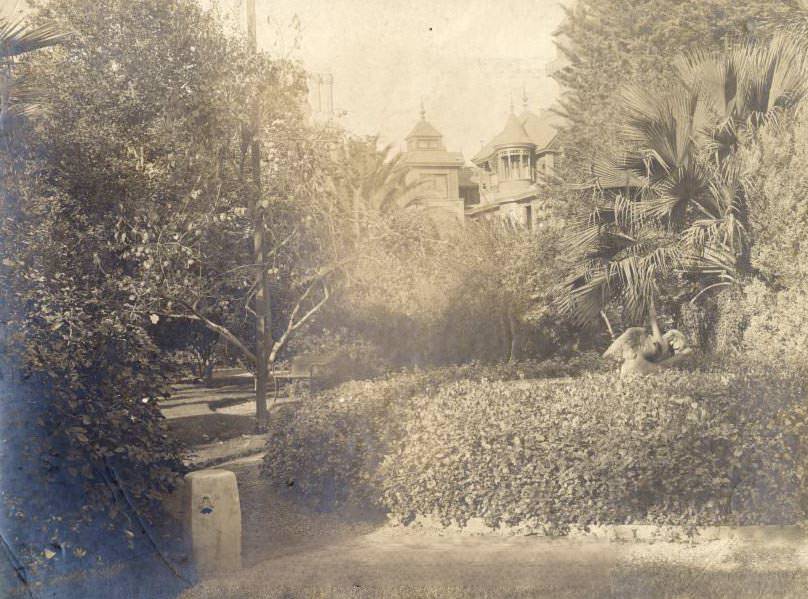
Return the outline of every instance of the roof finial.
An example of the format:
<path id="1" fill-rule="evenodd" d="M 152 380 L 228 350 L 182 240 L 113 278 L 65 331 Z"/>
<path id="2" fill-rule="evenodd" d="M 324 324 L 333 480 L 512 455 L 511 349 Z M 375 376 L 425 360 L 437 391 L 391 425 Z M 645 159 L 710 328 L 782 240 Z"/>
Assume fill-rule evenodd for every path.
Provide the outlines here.
<path id="1" fill-rule="evenodd" d="M 514 112 L 514 108 L 513 95 L 512 90 L 510 93 L 510 113 L 513 114 Z"/>
<path id="2" fill-rule="evenodd" d="M 426 120 L 425 117 L 425 112 L 424 101 L 422 97 L 420 105 L 420 110 L 421 120 Z"/>
<path id="3" fill-rule="evenodd" d="M 523 107 L 525 111 L 526 111 L 528 107 L 528 97 L 527 97 L 525 85 L 523 83 L 522 96 Z"/>

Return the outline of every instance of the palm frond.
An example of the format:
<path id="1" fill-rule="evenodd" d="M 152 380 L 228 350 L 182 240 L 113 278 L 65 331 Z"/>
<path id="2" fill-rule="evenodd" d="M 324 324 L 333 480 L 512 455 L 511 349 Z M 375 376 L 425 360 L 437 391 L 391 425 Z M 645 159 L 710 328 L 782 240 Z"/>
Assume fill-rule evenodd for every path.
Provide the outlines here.
<path id="1" fill-rule="evenodd" d="M 56 45 L 64 40 L 68 36 L 55 25 L 48 24 L 37 26 L 29 26 L 22 20 L 12 20 L 0 17 L 0 58 L 12 58 L 36 50 Z"/>

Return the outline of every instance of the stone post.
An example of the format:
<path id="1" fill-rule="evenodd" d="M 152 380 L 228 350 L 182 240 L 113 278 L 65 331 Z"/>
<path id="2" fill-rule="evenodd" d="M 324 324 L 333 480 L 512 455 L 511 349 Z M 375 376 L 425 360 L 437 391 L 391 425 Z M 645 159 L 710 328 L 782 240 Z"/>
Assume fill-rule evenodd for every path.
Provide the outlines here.
<path id="1" fill-rule="evenodd" d="M 239 496 L 236 478 L 233 472 L 221 469 L 208 469 L 189 473 L 185 478 L 185 510 L 186 529 L 190 543 L 197 574 L 203 578 L 210 575 L 236 571 L 241 567 L 241 536 L 242 532 Z"/>

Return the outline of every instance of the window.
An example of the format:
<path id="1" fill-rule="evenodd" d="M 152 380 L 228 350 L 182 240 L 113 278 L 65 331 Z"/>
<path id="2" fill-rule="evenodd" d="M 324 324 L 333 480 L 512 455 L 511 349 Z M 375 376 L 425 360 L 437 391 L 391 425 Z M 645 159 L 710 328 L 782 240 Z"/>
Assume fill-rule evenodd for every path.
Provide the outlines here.
<path id="1" fill-rule="evenodd" d="M 511 176 L 513 179 L 517 179 L 521 178 L 520 171 L 520 156 L 518 152 L 511 151 L 509 153 L 509 157 L 511 165 Z"/>
<path id="2" fill-rule="evenodd" d="M 502 153 L 500 157 L 500 164 L 499 175 L 502 180 L 506 180 L 510 179 L 510 168 L 509 157 L 506 153 Z"/>
<path id="3" fill-rule="evenodd" d="M 504 180 L 512 179 L 533 180 L 533 159 L 532 154 L 529 150 L 523 149 L 512 149 L 500 152 L 499 169 L 500 178 Z"/>

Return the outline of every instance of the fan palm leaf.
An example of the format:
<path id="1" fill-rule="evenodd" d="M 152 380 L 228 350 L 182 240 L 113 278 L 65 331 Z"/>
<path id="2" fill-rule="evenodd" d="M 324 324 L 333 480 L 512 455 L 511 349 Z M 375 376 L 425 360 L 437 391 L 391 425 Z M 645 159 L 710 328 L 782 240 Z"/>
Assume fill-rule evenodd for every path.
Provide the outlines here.
<path id="1" fill-rule="evenodd" d="M 33 113 L 37 110 L 42 91 L 34 87 L 22 78 L 13 76 L 12 65 L 14 59 L 24 54 L 60 43 L 66 36 L 56 27 L 51 25 L 33 26 L 27 25 L 21 20 L 11 20 L 0 16 L 0 61 L 2 61 L 2 72 L 0 72 L 0 131 L 7 129 L 10 122 L 17 118 Z"/>
<path id="2" fill-rule="evenodd" d="M 63 41 L 67 35 L 57 27 L 49 24 L 37 26 L 31 26 L 20 20 L 11 20 L 7 18 L 0 17 L 0 58 L 7 59 L 15 57 L 40 49 L 55 45 Z"/>
<path id="3" fill-rule="evenodd" d="M 777 118 L 781 111 L 795 105 L 803 99 L 808 91 L 808 73 L 804 51 L 793 37 L 779 35 L 765 45 L 749 42 L 737 45 L 724 52 L 694 52 L 680 59 L 675 66 L 679 76 L 690 91 L 698 96 L 702 105 L 709 115 L 707 126 L 702 132 L 708 143 L 704 145 L 723 158 L 736 148 L 743 134 Z"/>
<path id="4" fill-rule="evenodd" d="M 579 322 L 596 321 L 605 302 L 616 294 L 622 297 L 629 312 L 638 318 L 652 303 L 658 281 L 676 271 L 707 279 L 711 286 L 733 280 L 738 271 L 748 267 L 749 246 L 746 186 L 734 155 L 737 146 L 763 124 L 775 121 L 783 111 L 792 107 L 808 94 L 808 80 L 805 54 L 794 40 L 781 35 L 769 45 L 741 44 L 723 53 L 691 53 L 677 63 L 680 85 L 661 97 L 633 87 L 624 91 L 624 125 L 621 132 L 626 148 L 620 155 L 601 158 L 594 164 L 595 184 L 606 204 L 598 207 L 589 218 L 570 229 L 567 246 L 577 266 L 565 284 L 560 306 Z"/>

